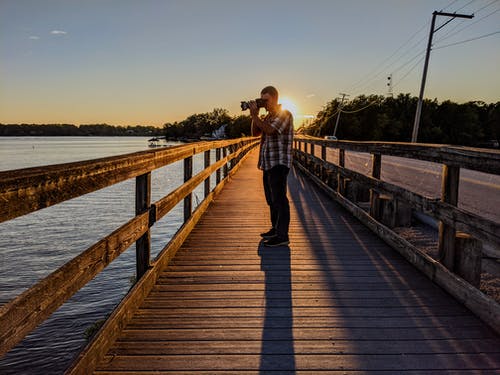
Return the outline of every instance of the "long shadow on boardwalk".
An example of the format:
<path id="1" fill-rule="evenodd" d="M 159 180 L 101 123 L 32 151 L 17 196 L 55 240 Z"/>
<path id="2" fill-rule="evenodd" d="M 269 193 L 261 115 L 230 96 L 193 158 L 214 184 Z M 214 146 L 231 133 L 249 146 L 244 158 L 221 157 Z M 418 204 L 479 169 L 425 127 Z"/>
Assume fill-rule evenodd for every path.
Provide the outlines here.
<path id="1" fill-rule="evenodd" d="M 287 374 L 295 374 L 295 358 L 293 336 L 293 320 L 292 287 L 290 248 L 286 246 L 275 248 L 264 247 L 261 242 L 259 246 L 258 253 L 261 259 L 261 269 L 265 275 L 265 310 L 262 331 L 262 340 L 260 366 L 260 375 L 268 374 L 270 369 L 287 370 Z"/>
<path id="2" fill-rule="evenodd" d="M 463 370 L 469 373 L 492 373 L 500 367 L 499 351 L 490 347 L 500 342 L 494 333 L 466 309 L 435 285 L 344 210 L 316 188 L 303 176 L 293 173 L 290 183 L 290 194 L 295 212 L 294 234 L 291 242 L 292 254 L 292 268 L 292 285 L 302 269 L 318 276 L 310 281 L 317 286 L 309 286 L 309 297 L 302 300 L 294 299 L 294 319 L 308 308 L 310 319 L 308 327 L 315 328 L 316 352 L 322 355 L 305 354 L 295 346 L 297 369 L 320 370 L 382 371 L 393 374 L 403 372 L 428 373 Z M 300 331 L 295 329 L 295 340 Z M 325 350 L 330 343 L 331 350 Z"/>

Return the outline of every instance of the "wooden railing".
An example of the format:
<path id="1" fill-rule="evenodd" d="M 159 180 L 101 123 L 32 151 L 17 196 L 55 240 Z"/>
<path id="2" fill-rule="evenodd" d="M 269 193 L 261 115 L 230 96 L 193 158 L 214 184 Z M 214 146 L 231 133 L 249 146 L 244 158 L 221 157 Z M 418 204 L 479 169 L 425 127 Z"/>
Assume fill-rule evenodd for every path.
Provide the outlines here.
<path id="1" fill-rule="evenodd" d="M 500 276 L 498 269 L 500 254 L 500 224 L 457 207 L 460 169 L 464 168 L 496 175 L 500 175 L 500 151 L 484 150 L 453 146 L 399 143 L 334 141 L 310 137 L 296 137 L 294 141 L 294 164 L 308 175 L 321 187 L 387 242 L 398 250 L 412 263 L 487 322 L 500 333 L 500 309 L 498 303 L 481 292 L 479 286 L 482 262 L 490 261 L 488 272 L 496 272 L 496 276 Z M 380 179 L 382 164 L 382 155 L 388 155 L 434 162 L 443 164 L 441 199 L 430 198 Z M 434 259 L 394 232 L 391 227 L 396 226 L 396 218 L 400 207 L 407 207 L 406 211 L 411 214 L 412 210 L 432 217 L 439 221 L 438 258 Z M 345 151 L 352 151 L 371 154 L 371 175 L 367 175 L 345 168 Z M 327 161 L 327 148 L 338 149 L 338 164 Z M 358 203 L 358 198 L 364 195 L 369 203 L 367 208 Z"/>
<path id="2" fill-rule="evenodd" d="M 122 302 L 112 315 L 112 322 L 101 328 L 110 330 L 125 323 L 132 311 L 130 307 L 139 302 L 148 288 L 152 287 L 160 270 L 166 265 L 213 198 L 225 184 L 228 176 L 236 171 L 240 160 L 259 142 L 254 137 L 234 140 L 203 142 L 88 161 L 4 172 L 0 172 L 0 223 L 112 185 L 132 178 L 136 178 L 136 216 L 132 219 L 8 303 L 0 307 L 0 355 L 4 354 L 17 344 L 32 330 L 45 320 L 60 306 L 135 242 L 137 276 L 136 284 Z M 150 260 L 150 227 L 184 199 L 184 224 L 156 258 Z M 151 204 L 151 171 L 184 159 L 184 184 L 157 201 Z M 193 213 L 192 206 L 192 191 L 203 182 L 205 198 Z M 193 177 L 193 156 L 204 152 L 204 170 Z M 215 173 L 216 187 L 210 191 L 210 177 Z M 105 342 L 112 342 L 113 333 L 105 335 Z M 216 157 L 213 163 L 209 158 L 214 148 Z M 91 356 L 88 362 L 96 359 Z"/>

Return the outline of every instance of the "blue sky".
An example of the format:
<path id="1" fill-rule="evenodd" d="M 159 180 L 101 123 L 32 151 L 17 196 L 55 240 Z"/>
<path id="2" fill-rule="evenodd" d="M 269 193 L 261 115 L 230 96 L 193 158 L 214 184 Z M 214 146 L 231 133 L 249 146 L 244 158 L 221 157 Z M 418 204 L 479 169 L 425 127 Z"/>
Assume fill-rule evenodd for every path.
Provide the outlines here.
<path id="1" fill-rule="evenodd" d="M 233 114 L 239 114 L 239 100 L 257 97 L 262 87 L 273 83 L 296 107 L 296 123 L 300 123 L 304 115 L 314 115 L 329 101 L 346 91 L 352 98 L 360 94 L 387 94 L 387 76 L 393 73 L 394 93 L 418 93 L 431 17 L 433 10 L 477 14 L 473 20 L 455 19 L 435 34 L 435 44 L 431 55 L 425 97 L 462 102 L 473 100 L 500 102 L 500 0 L 352 0 L 348 1 L 322 0 L 285 1 L 273 0 L 147 0 L 139 1 L 117 0 L 0 0 L 0 123 L 103 123 L 127 125 L 143 124 L 160 126 L 166 122 L 181 120 L 191 114 L 210 111 L 214 108 L 226 108 Z M 464 43 L 460 42 L 492 33 L 496 34 Z M 437 27 L 448 18 L 438 17 Z M 437 48 L 458 42 L 455 46 Z"/>

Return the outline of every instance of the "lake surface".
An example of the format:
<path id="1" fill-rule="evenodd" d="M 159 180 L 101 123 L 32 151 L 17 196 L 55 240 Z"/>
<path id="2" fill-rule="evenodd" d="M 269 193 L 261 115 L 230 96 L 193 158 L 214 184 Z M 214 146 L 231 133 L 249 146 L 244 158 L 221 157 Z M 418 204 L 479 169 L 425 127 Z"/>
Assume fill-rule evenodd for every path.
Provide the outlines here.
<path id="1" fill-rule="evenodd" d="M 0 224 L 0 304 L 7 302 L 76 256 L 135 216 L 135 178 L 112 186 Z M 0 374 L 61 374 L 86 343 L 85 330 L 98 321 L 106 318 L 131 287 L 135 276 L 135 245 L 132 246 L 75 295 L 16 347 L 0 360 Z M 93 159 L 148 150 L 147 138 L 141 137 L 0 137 L 0 171 Z M 183 208 L 181 203 L 152 227 L 152 259 L 156 256 L 178 230 L 183 220 Z M 183 180 L 183 162 L 181 161 L 152 172 L 152 202 L 156 201 L 180 185 Z M 203 169 L 203 154 L 193 157 L 194 175 Z M 203 199 L 203 183 L 193 193 L 193 208 Z M 212 188 L 216 179 L 212 178 Z"/>

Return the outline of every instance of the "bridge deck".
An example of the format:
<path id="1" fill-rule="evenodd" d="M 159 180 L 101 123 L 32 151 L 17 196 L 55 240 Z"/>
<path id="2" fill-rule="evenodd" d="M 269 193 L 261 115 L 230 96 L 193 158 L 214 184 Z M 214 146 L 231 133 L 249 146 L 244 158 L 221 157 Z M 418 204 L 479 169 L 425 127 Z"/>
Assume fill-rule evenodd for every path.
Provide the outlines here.
<path id="1" fill-rule="evenodd" d="M 268 373 L 291 374 L 357 374 L 377 371 L 385 374 L 494 373 L 500 369 L 500 339 L 494 332 L 424 276 L 338 205 L 330 200 L 305 179 L 292 171 L 289 180 L 289 195 L 291 203 L 290 247 L 269 249 L 260 245 L 259 233 L 268 229 L 269 217 L 261 185 L 261 173 L 256 170 L 256 156 L 254 152 L 203 217 L 125 330 L 98 367 L 97 374 L 156 372 L 178 374 L 263 374 Z"/>

